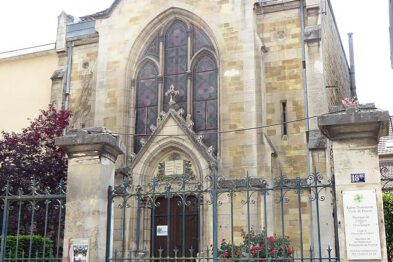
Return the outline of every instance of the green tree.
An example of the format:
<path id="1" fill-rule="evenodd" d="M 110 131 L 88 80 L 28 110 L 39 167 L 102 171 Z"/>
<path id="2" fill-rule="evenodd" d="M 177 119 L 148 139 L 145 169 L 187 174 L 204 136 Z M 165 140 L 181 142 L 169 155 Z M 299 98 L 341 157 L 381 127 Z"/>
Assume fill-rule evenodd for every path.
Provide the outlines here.
<path id="1" fill-rule="evenodd" d="M 386 235 L 387 249 L 388 257 L 389 261 L 393 261 L 393 194 L 391 193 L 383 193 L 384 212 L 385 228 Z"/>

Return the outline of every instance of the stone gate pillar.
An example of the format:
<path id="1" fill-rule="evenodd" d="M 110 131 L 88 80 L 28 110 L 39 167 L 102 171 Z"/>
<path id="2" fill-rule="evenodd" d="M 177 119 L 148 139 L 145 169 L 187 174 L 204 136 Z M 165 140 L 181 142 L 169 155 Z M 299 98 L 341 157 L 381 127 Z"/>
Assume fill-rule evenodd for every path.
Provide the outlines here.
<path id="1" fill-rule="evenodd" d="M 388 112 L 379 110 L 372 104 L 367 104 L 347 108 L 339 107 L 334 112 L 318 117 L 318 124 L 322 133 L 330 139 L 332 148 L 332 162 L 335 178 L 337 213 L 339 256 L 342 261 L 353 261 L 357 260 L 368 261 L 387 261 L 383 207 L 379 166 L 377 147 L 380 136 L 387 135 L 389 116 Z"/>
<path id="2" fill-rule="evenodd" d="M 66 151 L 68 158 L 67 188 L 66 201 L 66 212 L 64 238 L 63 261 L 71 261 L 74 251 L 74 247 L 81 249 L 77 252 L 83 253 L 85 247 L 87 247 L 89 262 L 105 261 L 106 234 L 107 216 L 107 194 L 109 185 L 113 186 L 114 180 L 115 162 L 118 155 L 124 153 L 124 147 L 120 144 L 120 138 L 109 133 L 103 128 L 88 128 L 71 132 L 65 136 L 56 139 L 56 144 Z"/>

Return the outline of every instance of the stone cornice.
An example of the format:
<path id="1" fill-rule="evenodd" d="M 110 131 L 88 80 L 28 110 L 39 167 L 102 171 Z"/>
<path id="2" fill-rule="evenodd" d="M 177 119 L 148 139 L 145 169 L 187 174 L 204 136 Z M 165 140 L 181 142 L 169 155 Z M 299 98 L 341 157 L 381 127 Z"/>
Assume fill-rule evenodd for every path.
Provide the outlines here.
<path id="1" fill-rule="evenodd" d="M 258 15 L 263 14 L 277 12 L 293 9 L 298 9 L 300 6 L 300 2 L 298 1 L 290 1 L 292 2 L 276 3 L 271 3 L 261 4 L 258 2 L 254 4 L 254 10 Z"/>
<path id="2" fill-rule="evenodd" d="M 84 129 L 72 130 L 66 135 L 55 139 L 56 145 L 62 148 L 66 153 L 69 158 L 77 158 L 89 156 L 95 156 L 104 157 L 109 159 L 114 162 L 116 161 L 118 155 L 125 153 L 125 146 L 120 142 L 120 136 L 114 135 L 109 132 L 104 128 L 86 128 Z"/>

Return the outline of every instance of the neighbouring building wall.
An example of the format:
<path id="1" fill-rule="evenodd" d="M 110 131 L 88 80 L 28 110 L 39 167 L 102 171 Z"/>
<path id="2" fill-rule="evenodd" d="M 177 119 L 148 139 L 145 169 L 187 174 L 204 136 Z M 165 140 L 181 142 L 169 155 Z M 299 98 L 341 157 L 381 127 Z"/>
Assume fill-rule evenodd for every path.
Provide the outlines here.
<path id="1" fill-rule="evenodd" d="M 393 0 L 390 0 L 389 7 L 389 12 L 390 24 L 389 28 L 390 34 L 390 60 L 392 63 L 392 69 L 393 67 Z"/>
<path id="2" fill-rule="evenodd" d="M 324 0 L 325 3 L 323 7 L 324 15 L 322 19 L 322 31 L 323 53 L 323 64 L 325 80 L 325 86 L 328 91 L 328 102 L 329 107 L 341 104 L 341 99 L 348 98 L 351 96 L 351 84 L 349 68 L 345 53 L 334 16 L 330 0 Z"/>
<path id="3" fill-rule="evenodd" d="M 56 68 L 58 60 L 57 56 L 54 50 L 28 54 L 0 59 L 0 89 L 2 94 L 0 97 L 0 130 L 20 132 L 22 128 L 27 126 L 29 122 L 28 118 L 35 118 L 39 113 L 39 109 L 45 109 L 51 101 L 51 76 Z"/>

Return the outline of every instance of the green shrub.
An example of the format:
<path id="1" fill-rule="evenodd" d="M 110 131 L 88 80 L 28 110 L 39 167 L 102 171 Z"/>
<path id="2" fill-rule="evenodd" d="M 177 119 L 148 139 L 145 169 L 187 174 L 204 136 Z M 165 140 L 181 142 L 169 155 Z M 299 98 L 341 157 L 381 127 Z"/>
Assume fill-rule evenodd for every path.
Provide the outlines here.
<path id="1" fill-rule="evenodd" d="M 384 212 L 385 228 L 386 235 L 387 249 L 388 257 L 389 261 L 393 261 L 393 194 L 391 193 L 383 193 Z"/>
<path id="2" fill-rule="evenodd" d="M 31 247 L 31 258 L 43 258 L 41 257 L 49 258 L 53 258 L 53 242 L 51 239 L 42 237 L 43 236 L 35 235 L 30 236 L 28 235 L 21 235 L 17 236 L 7 236 L 6 249 L 6 258 L 29 258 L 30 239 L 32 244 Z M 45 247 L 45 256 L 43 256 L 44 249 Z M 16 249 L 18 244 L 18 249 Z M 17 261 L 16 259 L 12 261 Z"/>

